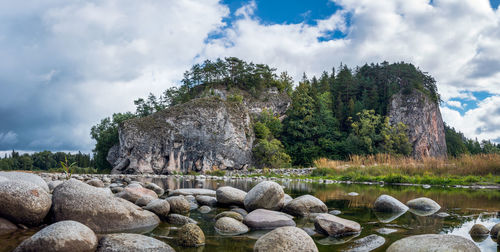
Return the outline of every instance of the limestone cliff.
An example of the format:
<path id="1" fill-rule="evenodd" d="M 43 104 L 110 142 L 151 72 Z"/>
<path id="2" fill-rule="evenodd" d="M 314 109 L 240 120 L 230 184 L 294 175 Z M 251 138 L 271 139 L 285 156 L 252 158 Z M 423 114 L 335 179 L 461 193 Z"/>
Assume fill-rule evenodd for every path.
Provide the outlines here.
<path id="1" fill-rule="evenodd" d="M 195 99 L 183 104 L 175 106 L 146 117 L 129 120 L 123 123 L 119 129 L 119 146 L 111 148 L 107 158 L 113 165 L 112 173 L 129 173 L 170 174 L 174 172 L 206 171 L 215 169 L 242 169 L 251 164 L 252 148 L 254 137 L 252 126 L 252 113 L 257 113 L 266 108 L 285 113 L 290 101 L 289 96 L 269 90 L 258 99 L 245 99 L 241 102 L 228 99 L 228 96 L 233 95 L 225 90 L 211 90 L 209 96 Z"/>
<path id="2" fill-rule="evenodd" d="M 444 124 L 441 115 L 438 103 L 430 99 L 428 96 L 417 90 L 414 90 L 407 94 L 400 92 L 391 97 L 388 114 L 391 124 L 402 122 L 408 126 L 408 131 L 409 139 L 413 147 L 412 155 L 416 158 L 431 157 L 446 157 L 447 153 L 447 149 L 445 137 Z"/>

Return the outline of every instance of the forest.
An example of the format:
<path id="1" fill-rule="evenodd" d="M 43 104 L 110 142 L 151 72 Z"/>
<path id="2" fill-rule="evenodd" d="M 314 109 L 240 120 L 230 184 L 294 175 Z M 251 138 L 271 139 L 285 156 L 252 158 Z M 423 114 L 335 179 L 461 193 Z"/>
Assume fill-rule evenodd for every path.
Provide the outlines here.
<path id="1" fill-rule="evenodd" d="M 136 112 L 118 113 L 103 119 L 91 129 L 91 136 L 96 142 L 92 155 L 43 152 L 20 155 L 13 151 L 10 156 L 0 157 L 0 170 L 46 170 L 59 167 L 59 163 L 66 155 L 80 167 L 91 167 L 100 170 L 109 170 L 112 166 L 105 160 L 109 149 L 118 142 L 118 127 L 123 121 L 137 117 L 143 117 L 164 109 L 184 103 L 199 97 L 202 92 L 214 87 L 243 90 L 255 97 L 268 88 L 275 88 L 291 96 L 291 105 L 282 121 L 271 111 L 264 111 L 253 120 L 255 139 L 253 153 L 256 168 L 291 167 L 302 167 L 311 166 L 315 160 L 322 158 L 334 160 L 345 160 L 354 155 L 370 155 L 382 153 L 398 156 L 407 156 L 412 152 L 404 124 L 390 125 L 387 117 L 389 100 L 396 93 L 410 94 L 415 91 L 422 92 L 437 103 L 441 102 L 434 78 L 411 64 L 402 62 L 394 63 L 366 64 L 360 67 L 351 68 L 342 64 L 338 67 L 324 72 L 318 77 L 309 78 L 305 73 L 294 89 L 293 80 L 285 71 L 277 75 L 276 69 L 264 64 L 249 63 L 234 57 L 194 64 L 185 74 L 180 86 L 167 89 L 159 96 L 151 94 L 146 98 L 139 98 L 134 101 Z M 491 142 L 468 139 L 461 133 L 446 125 L 445 130 L 449 157 L 456 157 L 466 154 L 500 153 L 500 145 Z M 243 97 L 232 97 L 240 102 Z"/>

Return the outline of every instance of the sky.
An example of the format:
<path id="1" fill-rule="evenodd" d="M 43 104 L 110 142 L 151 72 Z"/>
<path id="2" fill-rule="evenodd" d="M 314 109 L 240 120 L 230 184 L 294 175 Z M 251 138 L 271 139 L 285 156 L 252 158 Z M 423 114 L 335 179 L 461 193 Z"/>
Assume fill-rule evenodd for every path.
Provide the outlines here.
<path id="1" fill-rule="evenodd" d="M 338 66 L 342 63 L 352 67 L 374 62 L 411 62 L 435 78 L 442 98 L 441 111 L 444 121 L 470 138 L 487 139 L 500 143 L 500 36 L 500 0 L 386 0 L 382 1 L 362 0 L 277 0 L 273 1 L 209 0 L 75 0 L 38 0 L 14 1 L 0 0 L 0 99 L 0 152 L 9 150 L 38 151 L 42 150 L 91 152 L 94 144 L 90 137 L 90 128 L 103 118 L 118 112 L 135 111 L 133 100 L 151 92 L 157 94 L 170 87 L 178 85 L 183 73 L 193 64 L 220 57 L 235 56 L 248 61 L 268 64 L 282 71 L 287 71 L 298 81 L 305 71 L 310 77 Z"/>

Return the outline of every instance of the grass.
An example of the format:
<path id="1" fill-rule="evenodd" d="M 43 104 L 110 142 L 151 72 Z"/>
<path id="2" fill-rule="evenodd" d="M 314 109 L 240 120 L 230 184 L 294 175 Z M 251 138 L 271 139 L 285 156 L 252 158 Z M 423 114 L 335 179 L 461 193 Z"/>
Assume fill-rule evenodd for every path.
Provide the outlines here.
<path id="1" fill-rule="evenodd" d="M 407 157 L 392 156 L 387 154 L 376 154 L 378 155 L 360 156 L 351 156 L 349 161 L 342 161 L 330 160 L 322 158 L 315 161 L 316 170 L 309 177 L 318 178 L 324 178 L 338 180 L 346 180 L 362 182 L 371 181 L 383 181 L 389 183 L 439 184 L 444 185 L 499 184 L 500 182 L 500 154 L 463 155 L 462 157 L 446 159 L 426 158 L 421 160 L 417 160 Z"/>

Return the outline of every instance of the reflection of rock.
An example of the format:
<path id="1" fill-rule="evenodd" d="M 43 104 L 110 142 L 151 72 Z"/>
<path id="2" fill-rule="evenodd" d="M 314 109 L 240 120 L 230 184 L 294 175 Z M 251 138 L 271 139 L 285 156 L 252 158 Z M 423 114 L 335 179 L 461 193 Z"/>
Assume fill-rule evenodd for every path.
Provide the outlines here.
<path id="1" fill-rule="evenodd" d="M 383 223 L 387 223 L 391 222 L 395 220 L 401 216 L 405 214 L 405 212 L 375 212 L 375 215 L 379 221 Z"/>
<path id="2" fill-rule="evenodd" d="M 493 238 L 497 238 L 497 236 L 500 230 L 500 223 L 497 223 L 497 224 L 493 226 L 490 232 L 490 234 Z"/>
<path id="3" fill-rule="evenodd" d="M 472 237 L 485 237 L 490 233 L 489 229 L 484 226 L 485 225 L 480 224 L 477 224 L 473 225 L 469 232 L 469 233 L 471 236 Z"/>
<path id="4" fill-rule="evenodd" d="M 421 216 L 429 216 L 437 212 L 439 210 L 427 210 L 429 211 L 421 210 L 413 209 L 409 209 L 409 213 L 410 212 L 416 215 Z"/>
<path id="5" fill-rule="evenodd" d="M 386 251 L 389 252 L 398 252 L 429 251 L 438 252 L 453 251 L 457 251 L 480 252 L 480 250 L 473 241 L 467 239 L 463 237 L 455 235 L 437 234 L 427 234 L 425 235 L 417 235 L 404 238 L 397 241 L 392 244 Z"/>
<path id="6" fill-rule="evenodd" d="M 385 238 L 382 237 L 374 234 L 362 238 L 354 241 L 349 245 L 345 251 L 353 252 L 370 251 L 377 249 L 385 243 Z"/>
<path id="7" fill-rule="evenodd" d="M 438 217 L 445 218 L 450 216 L 451 215 L 445 212 L 441 212 L 437 214 Z"/>
<path id="8" fill-rule="evenodd" d="M 330 245 L 335 245 L 342 244 L 346 243 L 359 236 L 360 232 L 349 236 L 337 237 L 330 236 L 322 239 L 316 240 L 317 243 L 323 245 L 327 246 Z"/>

